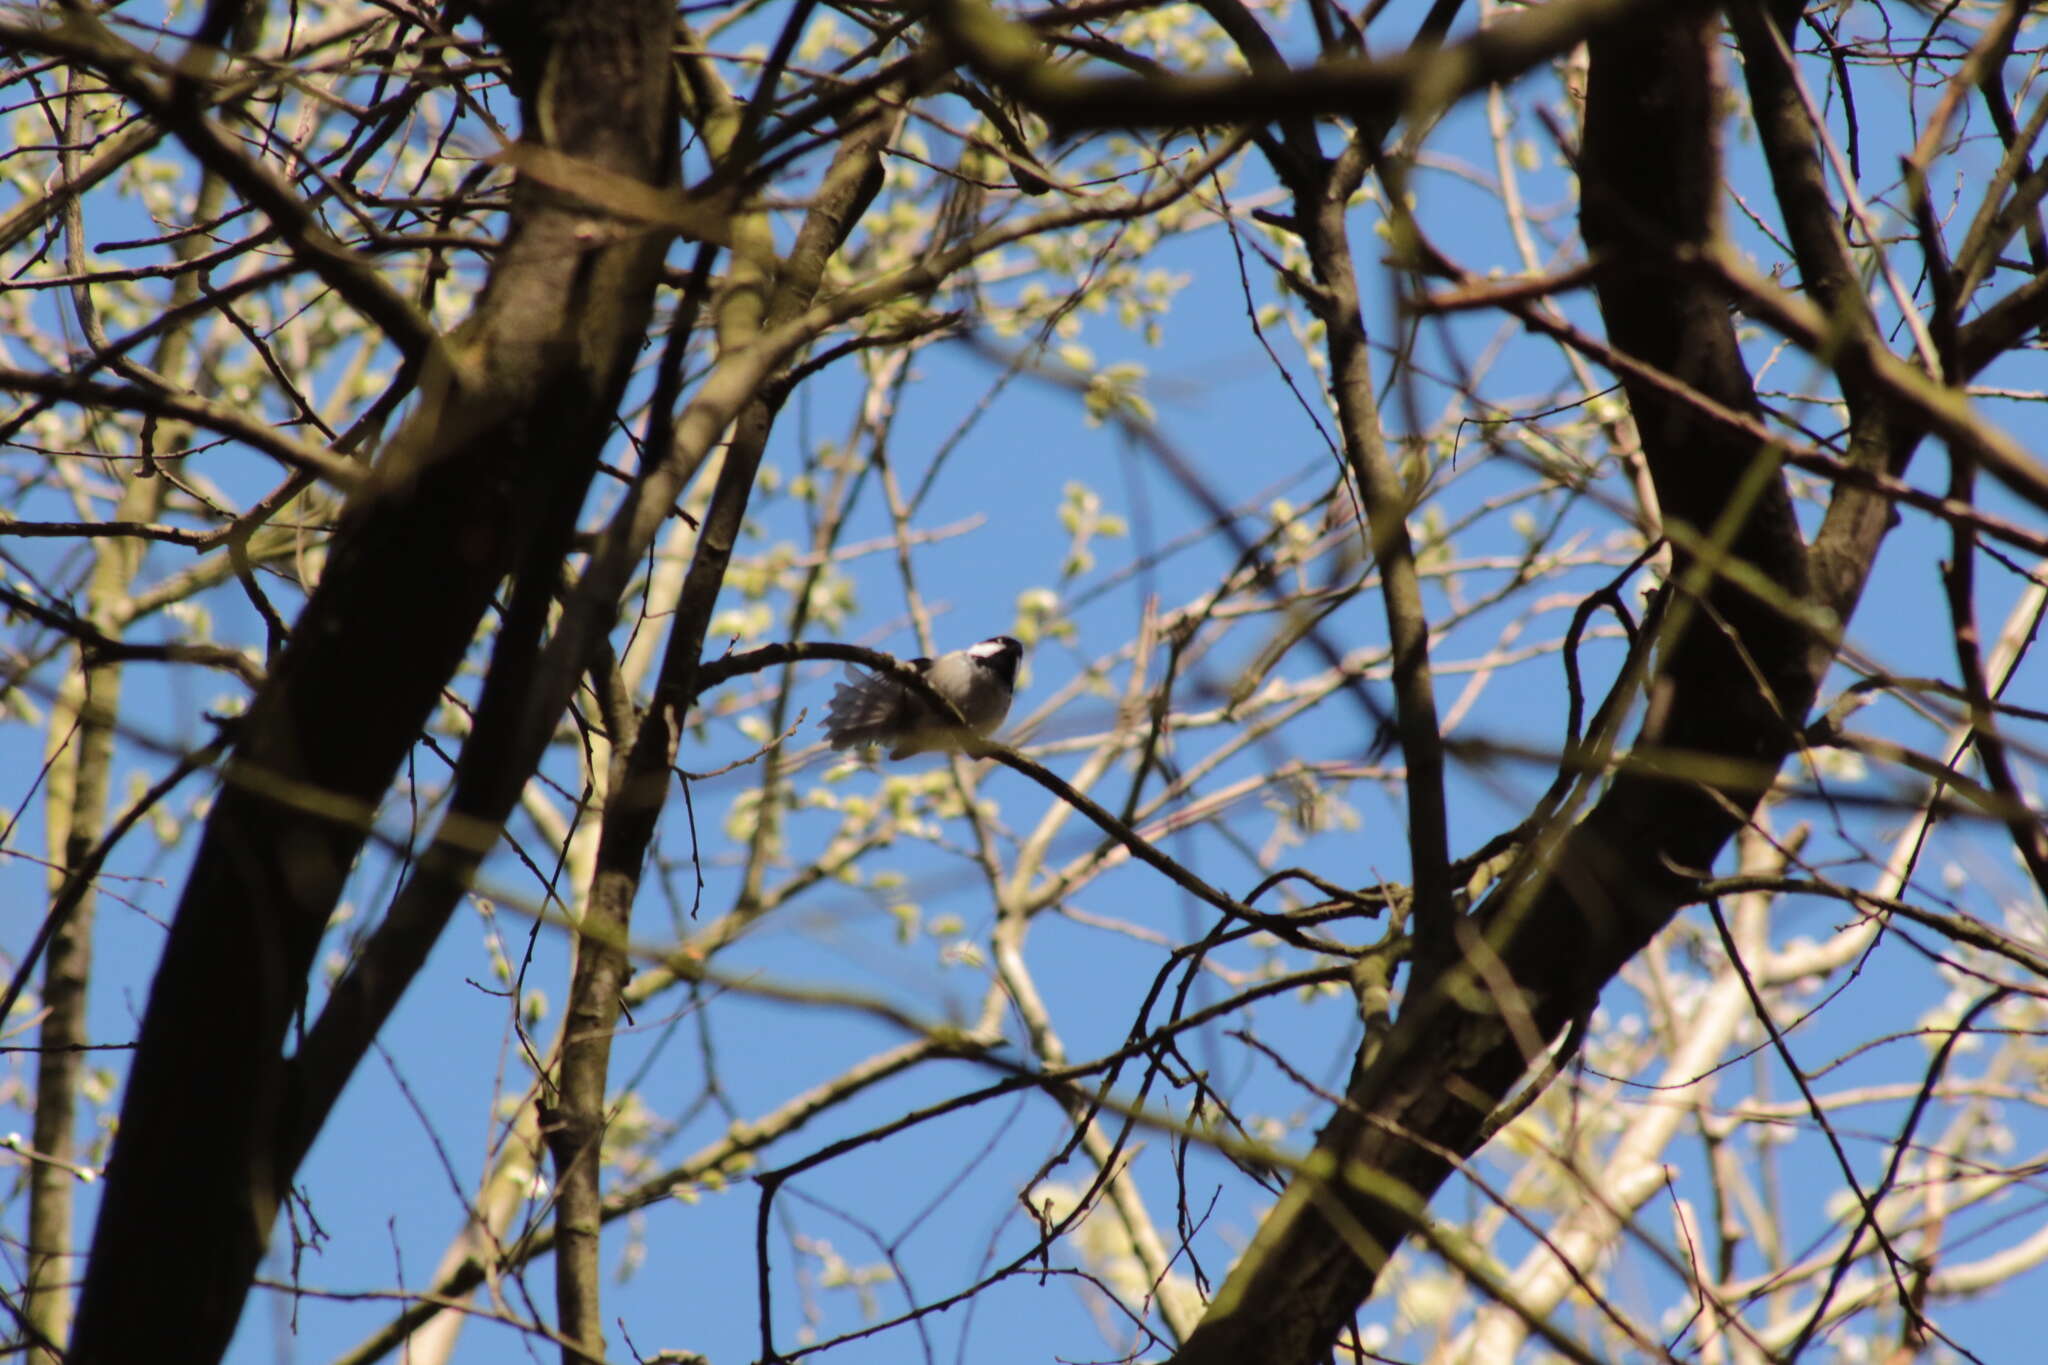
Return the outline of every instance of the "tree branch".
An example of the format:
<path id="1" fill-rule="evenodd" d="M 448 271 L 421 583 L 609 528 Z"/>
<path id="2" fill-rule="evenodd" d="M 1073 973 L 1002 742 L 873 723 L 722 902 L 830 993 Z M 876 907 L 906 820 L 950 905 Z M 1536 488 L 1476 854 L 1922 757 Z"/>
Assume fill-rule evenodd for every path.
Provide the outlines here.
<path id="1" fill-rule="evenodd" d="M 1560 0 L 1510 16 L 1461 42 L 1438 49 L 1411 48 L 1389 58 L 1337 58 L 1298 68 L 1259 68 L 1246 75 L 1170 75 L 1135 77 L 1082 77 L 1047 61 L 1035 35 L 1026 27 L 1002 17 L 980 0 L 941 0 L 933 6 L 933 22 L 966 65 L 1047 119 L 1061 135 L 1099 128 L 1173 128 L 1209 125 L 1251 125 L 1321 116 L 1344 116 L 1389 126 L 1402 115 L 1425 117 L 1490 84 L 1503 83 L 1567 52 L 1593 36 L 1655 19 L 1675 7 L 1688 11 L 1706 8 L 1702 0 Z"/>
<path id="2" fill-rule="evenodd" d="M 174 1340 L 182 1353 L 209 1360 L 225 1348 L 266 1243 L 283 1186 L 272 1143 L 291 1102 L 282 1050 L 327 923 L 375 809 L 465 651 L 498 581 L 579 509 L 645 330 L 666 241 L 659 233 L 596 234 L 592 208 L 523 181 L 514 193 L 514 230 L 497 258 L 468 335 L 494 362 L 463 388 L 446 368 L 428 375 L 419 404 L 372 478 L 350 503 L 320 582 L 241 726 L 222 792 L 207 820 L 150 995 L 122 1109 L 70 1359 L 82 1365 L 149 1359 Z M 554 65 L 547 96 L 574 104 L 577 117 L 557 120 L 528 101 L 522 112 L 533 136 L 571 134 L 561 150 L 656 185 L 673 179 L 667 7 L 656 0 L 583 0 L 528 9 L 536 44 L 520 58 Z M 162 1258 L 157 1240 L 164 1226 L 180 1228 L 180 1256 Z"/>

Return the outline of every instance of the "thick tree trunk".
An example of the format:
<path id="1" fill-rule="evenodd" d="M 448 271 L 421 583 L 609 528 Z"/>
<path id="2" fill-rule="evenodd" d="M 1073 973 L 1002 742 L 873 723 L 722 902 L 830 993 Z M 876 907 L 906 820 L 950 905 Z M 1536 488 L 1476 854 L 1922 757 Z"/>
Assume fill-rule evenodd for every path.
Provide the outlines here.
<path id="1" fill-rule="evenodd" d="M 1323 1361 L 1396 1247 L 1422 1227 L 1428 1201 L 1461 1159 L 1478 1149 L 1488 1117 L 1529 1069 L 1533 1054 L 1597 1001 L 1605 984 L 1691 897 L 1691 888 L 1768 788 L 1814 696 L 1827 653 L 1797 619 L 1813 601 L 1802 543 L 1774 460 L 1751 437 L 1711 420 L 1662 389 L 1630 378 L 1625 382 L 1676 555 L 1644 727 L 1625 770 L 1584 820 L 1562 837 L 1539 838 L 1522 866 L 1472 914 L 1463 963 L 1434 990 L 1407 1002 L 1392 1034 L 1320 1136 L 1307 1170 L 1295 1178 L 1177 1359 L 1178 1365 Z M 1583 235 L 1603 267 L 1599 302 L 1614 347 L 1740 413 L 1756 406 L 1725 302 L 1680 263 L 1683 253 L 1714 242 L 1719 182 L 1713 19 L 1682 13 L 1593 39 L 1583 162 Z M 1773 592 L 1767 603 L 1715 572 L 1724 557 L 1743 561 Z M 1868 562 L 1881 527 L 1848 550 Z"/>
<path id="2" fill-rule="evenodd" d="M 325 927 L 381 799 L 470 643 L 492 592 L 510 571 L 550 572 L 544 548 L 566 536 L 586 490 L 651 311 L 666 235 L 560 191 L 522 179 L 488 287 L 446 365 L 428 368 L 418 410 L 344 518 L 325 574 L 246 719 L 176 914 L 133 1061 L 70 1356 L 76 1363 L 218 1359 L 233 1331 L 289 1175 L 269 1155 L 286 1095 L 283 1049 Z M 487 10 L 486 25 L 510 58 L 528 140 L 612 174 L 667 185 L 674 165 L 669 7 L 656 0 L 583 0 Z"/>

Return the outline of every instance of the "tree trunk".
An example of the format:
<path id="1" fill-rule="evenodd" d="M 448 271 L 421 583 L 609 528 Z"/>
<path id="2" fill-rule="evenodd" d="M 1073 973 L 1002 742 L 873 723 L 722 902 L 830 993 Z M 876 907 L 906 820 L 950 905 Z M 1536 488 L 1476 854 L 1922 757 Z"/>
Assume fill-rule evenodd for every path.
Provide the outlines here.
<path id="1" fill-rule="evenodd" d="M 1626 765 L 1588 816 L 1568 833 L 1539 833 L 1520 865 L 1462 925 L 1463 960 L 1436 988 L 1408 1001 L 1378 1057 L 1366 1067 L 1181 1353 L 1176 1365 L 1323 1361 L 1396 1247 L 1426 1226 L 1426 1204 L 1459 1162 L 1479 1148 L 1488 1119 L 1547 1044 L 1596 1003 L 1605 984 L 1692 898 L 1692 888 L 1766 791 L 1814 697 L 1827 655 L 1799 622 L 1813 600 L 1802 542 L 1774 459 L 1752 436 L 1715 421 L 1661 387 L 1627 376 L 1624 381 L 1675 553 L 1644 725 Z M 1714 18 L 1680 13 L 1592 39 L 1583 162 L 1582 232 L 1602 267 L 1598 300 L 1614 347 L 1737 412 L 1755 412 L 1755 399 L 1725 301 L 1680 259 L 1714 244 L 1720 183 Z M 1774 591 L 1767 603 L 1715 571 L 1724 558 L 1742 561 Z M 1867 563 L 1883 531 L 1878 526 L 1845 551 Z"/>
<path id="2" fill-rule="evenodd" d="M 222 793 L 207 823 L 149 999 L 108 1174 L 71 1357 L 76 1363 L 218 1359 L 231 1336 L 290 1174 L 269 1159 L 286 1093 L 283 1050 L 326 925 L 381 799 L 470 643 L 490 597 L 508 572 L 554 572 L 561 556 L 528 551 L 564 540 L 581 504 L 649 318 L 668 235 L 522 177 L 491 278 L 447 365 L 427 367 L 417 410 L 344 515 L 326 572 L 238 733 Z M 528 142 L 642 183 L 671 184 L 675 159 L 669 8 L 655 0 L 587 0 L 487 9 L 484 22 L 510 60 Z"/>

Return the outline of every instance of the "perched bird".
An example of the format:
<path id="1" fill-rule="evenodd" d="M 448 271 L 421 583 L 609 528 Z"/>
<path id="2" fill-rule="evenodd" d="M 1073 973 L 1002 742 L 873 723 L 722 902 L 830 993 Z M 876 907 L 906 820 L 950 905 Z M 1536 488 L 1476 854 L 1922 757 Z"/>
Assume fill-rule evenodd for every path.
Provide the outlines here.
<path id="1" fill-rule="evenodd" d="M 895 761 L 926 752 L 959 750 L 961 730 L 908 688 L 889 676 L 872 674 L 848 664 L 849 683 L 837 685 L 822 724 L 835 751 L 863 744 L 893 744 L 889 757 Z M 1003 722 L 1010 708 L 1023 646 L 1014 638 L 999 635 L 934 659 L 920 657 L 909 660 L 907 665 L 922 674 L 936 692 L 952 703 L 973 735 L 986 738 Z"/>

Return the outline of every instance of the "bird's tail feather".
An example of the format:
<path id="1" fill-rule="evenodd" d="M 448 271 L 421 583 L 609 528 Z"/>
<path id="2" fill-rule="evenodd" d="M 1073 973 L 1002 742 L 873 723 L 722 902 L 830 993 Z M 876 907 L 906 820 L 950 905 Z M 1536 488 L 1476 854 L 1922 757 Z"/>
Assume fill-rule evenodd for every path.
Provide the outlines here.
<path id="1" fill-rule="evenodd" d="M 853 682 L 836 686 L 823 721 L 832 749 L 841 750 L 868 743 L 880 743 L 889 740 L 903 725 L 902 710 L 906 701 L 900 689 L 884 680 L 856 671 L 850 665 L 847 671 Z"/>

